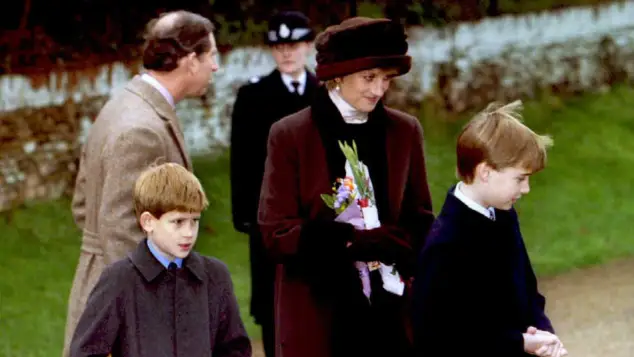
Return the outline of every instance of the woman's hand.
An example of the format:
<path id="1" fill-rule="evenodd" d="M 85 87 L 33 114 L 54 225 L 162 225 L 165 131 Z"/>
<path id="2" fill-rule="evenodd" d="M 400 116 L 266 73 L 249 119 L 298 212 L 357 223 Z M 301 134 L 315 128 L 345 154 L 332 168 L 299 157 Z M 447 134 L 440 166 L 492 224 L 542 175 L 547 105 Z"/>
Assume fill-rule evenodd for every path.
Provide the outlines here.
<path id="1" fill-rule="evenodd" d="M 367 230 L 355 230 L 354 240 L 349 247 L 349 252 L 353 260 L 366 262 L 373 261 L 379 261 L 385 264 L 390 265 L 395 264 L 397 269 L 402 276 L 409 277 L 413 272 L 415 264 L 415 254 L 407 239 L 407 234 L 402 230 L 396 227 L 386 226 L 382 226 L 378 228 Z"/>

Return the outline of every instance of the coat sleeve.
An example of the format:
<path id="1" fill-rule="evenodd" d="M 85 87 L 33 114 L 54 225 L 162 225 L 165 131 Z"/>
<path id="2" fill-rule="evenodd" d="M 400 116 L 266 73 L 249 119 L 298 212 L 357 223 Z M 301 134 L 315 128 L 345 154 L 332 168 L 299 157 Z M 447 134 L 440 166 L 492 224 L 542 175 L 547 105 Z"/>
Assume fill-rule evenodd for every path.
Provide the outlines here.
<path id="1" fill-rule="evenodd" d="M 133 190 L 135 182 L 142 172 L 153 164 L 163 162 L 166 157 L 164 144 L 162 138 L 151 129 L 138 127 L 127 131 L 114 140 L 108 149 L 106 155 L 107 159 L 104 164 L 105 175 L 99 214 L 100 219 L 99 230 L 99 236 L 105 241 L 104 252 L 105 263 L 110 264 L 124 257 L 128 252 L 132 251 L 145 236 L 138 224 L 134 209 L 133 196 Z"/>
<path id="2" fill-rule="evenodd" d="M 404 195 L 402 213 L 400 219 L 399 226 L 403 227 L 409 233 L 413 250 L 417 253 L 422 248 L 425 238 L 434 220 L 434 215 L 432 209 L 432 201 L 427 178 L 422 126 L 416 119 L 412 139 L 412 147 L 410 163 L 410 169 Z"/>
<path id="3" fill-rule="evenodd" d="M 250 206 L 246 203 L 253 198 L 249 196 L 249 190 L 245 188 L 245 184 L 248 184 L 250 177 L 249 165 L 250 159 L 250 148 L 252 144 L 250 137 L 252 126 L 249 125 L 250 113 L 249 108 L 255 103 L 249 103 L 248 93 L 245 87 L 241 87 L 239 91 L 234 105 L 231 119 L 230 150 L 230 172 L 231 194 L 232 217 L 234 228 L 238 231 L 244 233 L 249 233 L 253 224 L 252 212 L 249 211 Z"/>
<path id="4" fill-rule="evenodd" d="M 518 215 L 514 208 L 509 211 L 513 218 L 517 236 L 519 240 L 520 258 L 524 263 L 524 267 L 526 286 L 526 291 L 529 296 L 529 301 L 532 314 L 532 326 L 536 327 L 537 329 L 550 332 L 555 333 L 554 329 L 550 320 L 545 313 L 545 297 L 539 292 L 537 278 L 535 274 L 521 233 Z"/>
<path id="5" fill-rule="evenodd" d="M 73 196 L 71 206 L 72 214 L 77 227 L 81 230 L 83 230 L 85 225 L 86 211 L 85 180 L 86 182 L 85 161 L 85 150 L 82 146 L 80 157 L 77 177 L 76 178 Z"/>
<path id="6" fill-rule="evenodd" d="M 122 307 L 122 287 L 120 274 L 117 274 L 115 266 L 109 266 L 103 272 L 94 288 L 89 295 L 85 309 L 79 320 L 70 344 L 70 357 L 104 357 L 110 354 L 117 338 L 122 321 L 121 315 Z"/>
<path id="7" fill-rule="evenodd" d="M 528 275 L 527 279 L 528 289 L 532 294 L 531 303 L 532 301 L 533 319 L 533 326 L 540 330 L 547 331 L 553 333 L 555 333 L 554 327 L 545 312 L 545 298 L 538 290 L 536 277 L 530 263 L 528 263 L 526 269 Z M 527 255 L 525 260 L 529 262 Z"/>
<path id="8" fill-rule="evenodd" d="M 447 353 L 447 348 L 451 349 L 451 355 L 462 356 L 472 355 L 483 347 L 483 337 L 491 343 L 485 343 L 486 354 L 494 356 L 518 356 L 524 353 L 523 331 L 508 329 L 498 323 L 499 319 L 495 317 L 495 309 L 483 294 L 479 294 L 480 286 L 482 281 L 481 270 L 475 268 L 476 253 L 452 243 L 441 243 L 425 249 L 419 259 L 415 279 L 413 283 L 413 318 L 415 347 L 419 355 L 440 356 Z"/>
<path id="9" fill-rule="evenodd" d="M 223 269 L 222 273 L 224 285 L 222 295 L 222 306 L 220 316 L 220 324 L 217 330 L 215 341 L 216 341 L 213 353 L 213 357 L 250 357 L 252 353 L 252 347 L 241 318 L 238 303 L 235 295 L 232 281 L 229 272 L 225 266 L 221 265 Z"/>
<path id="10" fill-rule="evenodd" d="M 351 224 L 340 223 L 332 221 L 321 221 L 309 220 L 300 205 L 299 172 L 298 149 L 292 141 L 291 131 L 286 129 L 283 120 L 275 123 L 272 127 L 269 135 L 267 156 L 263 181 L 260 197 L 258 220 L 266 248 L 273 260 L 279 263 L 288 262 L 288 259 L 297 259 L 302 251 L 314 255 L 321 255 L 320 260 L 325 257 L 319 252 L 328 252 L 332 254 L 342 253 L 346 246 L 346 241 L 352 241 L 354 236 L 354 228 Z"/>

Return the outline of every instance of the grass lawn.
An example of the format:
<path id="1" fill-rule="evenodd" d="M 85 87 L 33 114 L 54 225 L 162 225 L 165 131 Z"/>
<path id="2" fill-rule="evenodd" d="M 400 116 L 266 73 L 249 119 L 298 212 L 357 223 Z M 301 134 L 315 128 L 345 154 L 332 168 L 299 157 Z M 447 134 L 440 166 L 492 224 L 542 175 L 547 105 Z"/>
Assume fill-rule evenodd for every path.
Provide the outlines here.
<path id="1" fill-rule="evenodd" d="M 630 241 L 630 224 L 634 219 L 634 189 L 630 184 L 634 179 L 634 108 L 631 104 L 634 88 L 618 87 L 608 93 L 582 96 L 563 101 L 553 98 L 528 103 L 525 112 L 526 123 L 538 131 L 552 134 L 555 142 L 547 169 L 532 179 L 532 192 L 518 204 L 524 234 L 536 271 L 542 276 L 563 272 L 574 267 L 600 263 L 613 258 L 634 254 L 634 245 Z M 48 357 L 61 355 L 67 298 L 78 255 L 79 233 L 73 225 L 68 199 L 37 204 L 0 215 L 0 272 L 0 356 Z M 229 265 L 249 332 L 254 339 L 259 339 L 259 331 L 248 316 L 249 286 L 249 269 L 247 237 L 234 232 L 231 226 L 227 154 L 217 159 L 200 158 L 195 161 L 195 168 L 210 197 L 211 207 L 204 217 L 197 248 L 201 252 L 221 258 Z M 433 193 L 435 212 L 440 208 L 448 187 L 454 183 L 454 139 L 465 118 L 447 122 L 430 117 L 422 119 L 426 134 L 426 151 L 430 185 Z"/>

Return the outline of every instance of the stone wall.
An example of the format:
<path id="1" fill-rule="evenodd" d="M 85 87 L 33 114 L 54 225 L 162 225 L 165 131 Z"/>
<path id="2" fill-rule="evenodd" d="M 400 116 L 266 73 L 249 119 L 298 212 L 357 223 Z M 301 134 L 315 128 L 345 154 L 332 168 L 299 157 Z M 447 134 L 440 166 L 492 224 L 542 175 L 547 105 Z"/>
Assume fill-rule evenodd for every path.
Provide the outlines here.
<path id="1" fill-rule="evenodd" d="M 389 103 L 400 108 L 420 106 L 421 101 L 431 100 L 448 110 L 458 112 L 479 107 L 492 100 L 510 100 L 520 97 L 531 97 L 539 90 L 545 88 L 558 92 L 576 92 L 599 89 L 614 82 L 634 79 L 634 2 L 622 2 L 595 8 L 578 8 L 513 17 L 509 16 L 435 29 L 412 28 L 408 30 L 413 66 L 412 72 L 397 81 L 389 94 Z M 101 105 L 113 91 L 122 87 L 139 69 L 139 63 L 111 63 L 88 71 L 52 73 L 38 76 L 0 75 L 0 211 L 30 199 L 54 198 L 70 189 L 76 168 L 76 153 Z M 267 73 L 275 66 L 272 58 L 262 48 L 238 48 L 219 57 L 221 68 L 214 78 L 207 98 L 186 100 L 178 104 L 177 111 L 183 123 L 187 144 L 193 154 L 205 154 L 228 145 L 231 111 L 237 89 L 251 77 Z"/>
<path id="2" fill-rule="evenodd" d="M 575 8 L 557 12 L 486 20 L 473 24 L 462 24 L 437 30 L 417 29 L 410 31 L 412 47 L 410 52 L 414 60 L 413 75 L 404 77 L 400 86 L 412 100 L 421 101 L 427 98 L 437 98 L 449 110 L 458 112 L 483 105 L 492 100 L 510 100 L 520 97 L 532 97 L 540 89 L 549 89 L 557 93 L 591 91 L 621 80 L 631 80 L 634 76 L 634 2 L 617 2 L 597 8 Z"/>
<path id="3" fill-rule="evenodd" d="M 82 127 L 95 112 L 103 105 L 105 97 L 97 97 L 78 102 L 69 100 L 59 105 L 36 108 L 22 108 L 0 116 L 0 211 L 11 208 L 22 202 L 60 197 L 63 193 L 70 193 L 77 168 L 77 159 L 80 146 L 80 133 L 87 129 Z"/>

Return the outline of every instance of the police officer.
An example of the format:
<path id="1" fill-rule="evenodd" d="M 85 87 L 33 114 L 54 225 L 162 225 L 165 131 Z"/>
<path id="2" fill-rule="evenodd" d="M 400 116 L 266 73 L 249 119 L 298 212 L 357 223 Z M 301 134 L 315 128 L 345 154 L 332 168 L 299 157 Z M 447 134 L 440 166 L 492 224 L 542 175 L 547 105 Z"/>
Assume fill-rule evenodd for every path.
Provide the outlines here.
<path id="1" fill-rule="evenodd" d="M 306 67 L 307 58 L 311 50 L 315 34 L 311 28 L 308 19 L 304 14 L 294 11 L 285 11 L 277 14 L 270 19 L 266 40 L 277 66 L 272 72 L 265 76 L 252 78 L 250 82 L 240 88 L 233 108 L 231 136 L 231 157 L 230 161 L 231 175 L 232 213 L 235 230 L 250 235 L 250 251 L 252 288 L 251 305 L 251 313 L 257 324 L 261 325 L 264 348 L 267 357 L 274 357 L 275 349 L 273 311 L 274 265 L 267 262 L 266 255 L 257 223 L 258 203 L 266 156 L 268 133 L 273 123 L 310 105 L 312 95 L 318 85 L 318 80 Z"/>

